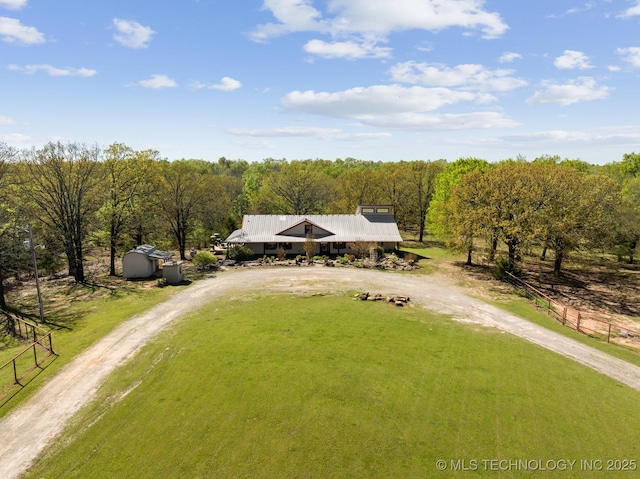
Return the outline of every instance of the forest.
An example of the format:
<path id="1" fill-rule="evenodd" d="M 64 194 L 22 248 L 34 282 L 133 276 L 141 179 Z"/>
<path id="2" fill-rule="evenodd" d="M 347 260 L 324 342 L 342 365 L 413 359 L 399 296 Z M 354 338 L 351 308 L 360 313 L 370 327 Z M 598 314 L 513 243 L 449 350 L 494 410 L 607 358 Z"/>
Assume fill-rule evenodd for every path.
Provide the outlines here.
<path id="1" fill-rule="evenodd" d="M 257 163 L 219 158 L 216 162 L 197 159 L 167 160 L 156 150 L 139 151 L 117 142 L 105 148 L 76 143 L 51 142 L 38 149 L 16 149 L 0 142 L 1 229 L 0 234 L 0 289 L 9 276 L 31 268 L 29 252 L 36 251 L 39 268 L 51 273 L 64 269 L 79 283 L 85 281 L 85 255 L 88 248 L 99 247 L 110 253 L 110 275 L 117 275 L 116 260 L 135 245 L 147 243 L 178 251 L 182 260 L 189 249 L 207 247 L 214 232 L 223 238 L 241 225 L 243 214 L 327 214 L 354 213 L 358 204 L 392 204 L 400 230 L 422 242 L 427 236 L 438 238 L 449 247 L 465 253 L 468 265 L 480 254 L 486 261 L 499 263 L 506 271 L 518 272 L 523 251 L 536 247 L 543 257 L 553 255 L 553 272 L 561 275 L 563 262 L 573 251 L 605 252 L 632 264 L 640 235 L 640 154 L 627 153 L 618 161 L 602 165 L 545 155 L 530 161 L 520 157 L 494 162 L 472 157 L 455 160 L 376 162 L 350 158 L 293 160 L 267 158 Z M 4 307 L 4 290 L 0 292 L 0 307 Z M 24 232 L 32 230 L 32 239 Z"/>

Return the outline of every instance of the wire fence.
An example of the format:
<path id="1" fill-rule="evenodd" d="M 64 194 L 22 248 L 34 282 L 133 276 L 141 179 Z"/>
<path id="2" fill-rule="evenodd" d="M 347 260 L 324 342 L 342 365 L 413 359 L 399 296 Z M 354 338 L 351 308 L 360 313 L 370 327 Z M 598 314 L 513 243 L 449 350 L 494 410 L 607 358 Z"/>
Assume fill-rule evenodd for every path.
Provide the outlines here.
<path id="1" fill-rule="evenodd" d="M 612 321 L 607 321 L 589 316 L 577 309 L 563 304 L 557 301 L 536 288 L 506 271 L 504 280 L 513 286 L 522 294 L 534 302 L 537 308 L 545 310 L 549 316 L 565 326 L 592 337 L 636 350 L 640 350 L 640 331 Z"/>

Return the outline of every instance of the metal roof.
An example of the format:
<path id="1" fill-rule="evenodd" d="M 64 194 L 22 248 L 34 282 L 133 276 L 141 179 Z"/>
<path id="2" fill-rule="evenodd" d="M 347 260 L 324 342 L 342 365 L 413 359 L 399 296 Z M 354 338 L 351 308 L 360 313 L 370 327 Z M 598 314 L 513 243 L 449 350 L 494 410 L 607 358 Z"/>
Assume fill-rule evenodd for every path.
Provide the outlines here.
<path id="1" fill-rule="evenodd" d="M 174 254 L 169 252 L 158 250 L 153 245 L 144 244 L 146 245 L 141 245 L 137 246 L 128 252 L 134 252 L 143 254 L 152 259 L 161 259 L 165 260 L 170 259 Z"/>
<path id="2" fill-rule="evenodd" d="M 315 236 L 314 241 L 331 242 L 347 242 L 364 241 L 387 242 L 403 242 L 393 215 L 380 214 L 368 216 L 357 214 L 343 214 L 341 215 L 244 215 L 242 228 L 233 232 L 225 241 L 232 243 L 259 243 L 298 242 L 306 240 L 304 235 L 287 235 L 287 230 L 301 223 L 308 222 L 326 231 L 327 235 Z"/>

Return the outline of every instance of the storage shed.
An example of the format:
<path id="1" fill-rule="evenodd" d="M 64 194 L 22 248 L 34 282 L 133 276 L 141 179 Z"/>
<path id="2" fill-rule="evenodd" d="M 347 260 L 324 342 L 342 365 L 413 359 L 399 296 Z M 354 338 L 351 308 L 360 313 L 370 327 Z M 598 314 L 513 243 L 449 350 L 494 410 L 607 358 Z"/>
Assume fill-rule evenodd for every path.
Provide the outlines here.
<path id="1" fill-rule="evenodd" d="M 163 263 L 163 277 L 168 285 L 176 285 L 180 284 L 183 280 L 182 261 L 174 262 L 176 261 L 171 261 Z"/>
<path id="2" fill-rule="evenodd" d="M 123 269 L 123 277 L 127 279 L 142 278 L 148 278 L 159 274 L 161 262 L 169 261 L 173 255 L 173 253 L 158 250 L 153 245 L 140 245 L 129 251 L 125 254 L 122 261 Z"/>

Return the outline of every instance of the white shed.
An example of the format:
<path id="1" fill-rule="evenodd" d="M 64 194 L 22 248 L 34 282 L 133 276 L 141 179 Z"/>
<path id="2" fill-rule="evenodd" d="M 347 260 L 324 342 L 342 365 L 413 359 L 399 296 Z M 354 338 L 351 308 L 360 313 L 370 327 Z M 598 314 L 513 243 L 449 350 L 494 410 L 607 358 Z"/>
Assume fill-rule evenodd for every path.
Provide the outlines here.
<path id="1" fill-rule="evenodd" d="M 141 278 L 148 278 L 157 274 L 160 269 L 160 262 L 168 261 L 173 255 L 172 253 L 158 250 L 153 246 L 149 245 L 140 245 L 129 251 L 125 254 L 122 261 L 123 269 L 123 277 L 128 279 Z"/>
<path id="2" fill-rule="evenodd" d="M 183 280 L 182 261 L 175 262 L 175 261 L 164 262 L 163 269 L 163 277 L 167 284 L 174 285 L 180 284 Z"/>

